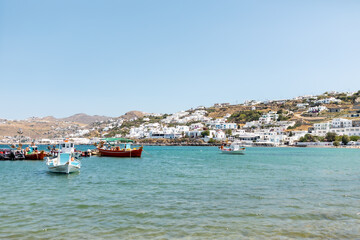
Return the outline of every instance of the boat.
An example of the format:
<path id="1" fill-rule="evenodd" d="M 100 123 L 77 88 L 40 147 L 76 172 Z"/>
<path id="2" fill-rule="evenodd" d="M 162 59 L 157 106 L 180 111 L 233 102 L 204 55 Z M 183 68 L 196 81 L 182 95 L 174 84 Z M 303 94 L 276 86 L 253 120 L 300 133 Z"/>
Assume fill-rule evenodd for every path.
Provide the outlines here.
<path id="1" fill-rule="evenodd" d="M 25 160 L 44 160 L 46 153 L 43 151 L 39 151 L 37 146 L 33 145 L 31 146 L 26 148 L 25 151 Z"/>
<path id="2" fill-rule="evenodd" d="M 92 154 L 90 149 L 86 150 L 88 151 L 82 151 L 81 153 L 81 157 L 90 157 Z"/>
<path id="3" fill-rule="evenodd" d="M 48 156 L 46 163 L 50 172 L 59 173 L 63 173 L 67 174 L 80 171 L 81 165 L 80 161 L 76 160 L 74 156 L 74 144 L 69 142 L 66 140 L 64 143 L 60 144 L 60 147 L 58 155 L 54 158 L 49 158 Z"/>
<path id="4" fill-rule="evenodd" d="M 100 156 L 117 157 L 141 157 L 142 152 L 143 148 L 142 146 L 138 148 L 131 148 L 129 145 L 131 144 L 125 144 L 127 145 L 123 148 L 118 147 L 120 146 L 115 147 L 105 148 L 98 148 L 99 154 Z"/>
<path id="5" fill-rule="evenodd" d="M 80 151 L 74 151 L 72 154 L 72 156 L 76 159 L 80 159 L 82 156 L 82 152 Z"/>
<path id="6" fill-rule="evenodd" d="M 22 150 L 20 149 L 16 149 L 18 150 L 14 150 L 10 151 L 12 152 L 11 156 L 12 154 L 12 160 L 25 160 L 25 156 Z"/>
<path id="7" fill-rule="evenodd" d="M 238 143 L 234 142 L 235 143 L 231 143 L 229 147 L 222 145 L 220 148 L 221 153 L 230 154 L 237 154 L 241 155 L 245 154 L 245 152 L 246 148 Z"/>
<path id="8" fill-rule="evenodd" d="M 23 151 L 18 149 L 0 149 L 0 160 L 24 160 L 25 158 Z"/>
<path id="9" fill-rule="evenodd" d="M 11 149 L 0 149 L 0 160 L 12 160 L 12 154 Z"/>
<path id="10" fill-rule="evenodd" d="M 143 147 L 142 146 L 137 148 L 132 148 L 131 145 L 132 140 L 128 139 L 118 138 L 106 138 L 108 139 L 104 139 L 107 143 L 106 147 L 105 145 L 104 147 L 104 142 L 101 142 L 97 149 L 99 153 L 99 156 L 116 157 L 131 157 L 129 158 L 136 157 L 141 157 L 142 151 L 143 151 Z M 123 149 L 122 147 L 113 145 L 115 144 L 112 143 L 117 141 L 124 142 L 128 142 L 124 145 Z"/>

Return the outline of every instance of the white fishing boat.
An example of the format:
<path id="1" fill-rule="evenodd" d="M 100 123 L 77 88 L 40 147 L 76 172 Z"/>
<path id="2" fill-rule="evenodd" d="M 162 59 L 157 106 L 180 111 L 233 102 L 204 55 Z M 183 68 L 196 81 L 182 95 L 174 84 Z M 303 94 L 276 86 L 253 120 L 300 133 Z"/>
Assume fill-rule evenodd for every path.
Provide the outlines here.
<path id="1" fill-rule="evenodd" d="M 221 146 L 220 149 L 221 153 L 230 154 L 238 154 L 242 155 L 246 153 L 245 152 L 246 148 L 238 143 L 234 142 L 235 143 L 231 143 L 230 146 L 226 147 L 228 146 Z"/>
<path id="2" fill-rule="evenodd" d="M 63 142 L 65 143 L 60 144 L 60 147 L 58 155 L 54 158 L 47 158 L 47 159 L 46 163 L 50 172 L 60 173 L 64 173 L 68 174 L 74 172 L 76 172 L 80 170 L 81 165 L 80 161 L 76 160 L 74 154 L 75 150 L 74 148 L 74 144 L 67 141 Z"/>

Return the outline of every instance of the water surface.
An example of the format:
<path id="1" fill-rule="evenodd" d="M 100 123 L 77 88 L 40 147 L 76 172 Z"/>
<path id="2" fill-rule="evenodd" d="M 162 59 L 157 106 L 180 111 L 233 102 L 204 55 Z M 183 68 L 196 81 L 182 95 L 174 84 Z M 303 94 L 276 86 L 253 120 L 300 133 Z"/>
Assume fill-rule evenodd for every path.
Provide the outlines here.
<path id="1" fill-rule="evenodd" d="M 272 148 L 248 148 L 245 155 L 223 155 L 214 147 L 146 147 L 141 159 L 94 157 L 83 159 L 81 172 L 77 174 L 63 175 L 48 173 L 45 162 L 29 161 L 0 161 L 0 239 L 182 239 L 317 239 L 360 239 L 360 149 Z M 85 150 L 89 146 L 80 146 Z"/>

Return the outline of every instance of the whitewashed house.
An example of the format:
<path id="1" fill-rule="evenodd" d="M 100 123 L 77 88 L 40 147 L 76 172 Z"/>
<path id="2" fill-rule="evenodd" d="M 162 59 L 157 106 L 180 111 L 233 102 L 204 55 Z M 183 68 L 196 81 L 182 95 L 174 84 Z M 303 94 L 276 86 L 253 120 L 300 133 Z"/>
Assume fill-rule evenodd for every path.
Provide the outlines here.
<path id="1" fill-rule="evenodd" d="M 191 130 L 187 132 L 186 131 L 186 135 L 191 138 L 197 138 L 203 136 L 201 135 L 202 131 L 203 130 Z"/>
<path id="2" fill-rule="evenodd" d="M 307 112 L 312 113 L 319 113 L 323 111 L 327 111 L 328 109 L 324 106 L 317 106 L 315 107 L 310 107 Z"/>
<path id="3" fill-rule="evenodd" d="M 204 124 L 200 123 L 194 123 L 190 125 L 189 128 L 190 130 L 201 129 L 201 131 L 204 127 Z"/>
<path id="4" fill-rule="evenodd" d="M 265 125 L 270 124 L 277 120 L 279 116 L 276 112 L 270 112 L 268 113 L 263 115 L 259 118 L 258 122 L 261 124 Z"/>
<path id="5" fill-rule="evenodd" d="M 333 119 L 331 124 L 332 126 L 332 128 L 345 128 L 352 127 L 352 120 L 338 118 L 334 118 L 336 119 Z"/>
<path id="6" fill-rule="evenodd" d="M 321 123 L 316 123 L 312 126 L 314 126 L 314 129 L 313 134 L 317 136 L 325 136 L 326 134 L 326 133 L 330 132 L 330 129 L 332 124 L 329 122 L 325 122 Z"/>
<path id="7" fill-rule="evenodd" d="M 334 103 L 338 103 L 342 101 L 338 99 L 333 98 L 335 97 L 329 97 L 331 98 L 322 99 L 315 101 L 315 103 L 326 104 Z"/>

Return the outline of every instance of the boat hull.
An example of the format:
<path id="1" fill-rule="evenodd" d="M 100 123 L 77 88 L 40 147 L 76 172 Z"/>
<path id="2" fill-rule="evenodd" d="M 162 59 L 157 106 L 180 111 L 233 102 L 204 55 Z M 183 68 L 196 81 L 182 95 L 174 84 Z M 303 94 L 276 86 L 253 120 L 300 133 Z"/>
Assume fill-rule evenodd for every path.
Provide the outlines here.
<path id="1" fill-rule="evenodd" d="M 67 163 L 63 165 L 52 166 L 48 166 L 49 171 L 55 173 L 63 173 L 67 174 L 80 171 L 80 166 L 73 165 L 68 163 Z"/>
<path id="2" fill-rule="evenodd" d="M 100 156 L 115 157 L 123 157 L 128 158 L 137 157 L 141 157 L 142 152 L 143 148 L 141 147 L 137 149 L 125 150 L 107 150 L 99 148 L 98 147 L 99 154 Z"/>
<path id="3" fill-rule="evenodd" d="M 45 152 L 39 152 L 41 153 L 25 154 L 25 160 L 44 160 L 45 155 L 46 156 Z"/>

